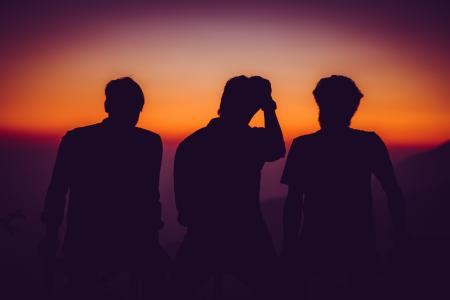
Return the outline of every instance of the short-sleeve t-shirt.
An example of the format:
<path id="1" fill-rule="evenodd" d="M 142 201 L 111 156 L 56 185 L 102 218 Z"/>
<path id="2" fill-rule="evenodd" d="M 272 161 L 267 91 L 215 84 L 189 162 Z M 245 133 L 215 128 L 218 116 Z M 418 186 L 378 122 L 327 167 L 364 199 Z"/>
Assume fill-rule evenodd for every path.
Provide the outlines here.
<path id="1" fill-rule="evenodd" d="M 249 226 L 256 222 L 249 221 L 263 218 L 260 209 L 259 197 L 261 170 L 265 162 L 280 158 L 284 153 L 279 154 L 279 147 L 274 139 L 265 128 L 233 127 L 224 123 L 219 117 L 211 120 L 207 126 L 197 131 L 184 140 L 177 149 L 174 177 L 175 181 L 175 193 L 180 220 L 190 227 L 202 228 L 220 226 L 228 229 L 232 227 L 242 228 L 243 224 Z"/>
<path id="2" fill-rule="evenodd" d="M 361 247 L 374 246 L 375 234 L 372 213 L 371 176 L 381 166 L 392 166 L 385 146 L 381 139 L 373 132 L 367 132 L 348 128 L 340 133 L 331 133 L 321 130 L 315 133 L 298 137 L 292 143 L 287 159 L 281 182 L 290 186 L 295 186 L 303 192 L 303 209 L 304 221 L 300 239 L 308 241 L 309 246 L 315 248 L 338 247 L 357 249 Z"/>

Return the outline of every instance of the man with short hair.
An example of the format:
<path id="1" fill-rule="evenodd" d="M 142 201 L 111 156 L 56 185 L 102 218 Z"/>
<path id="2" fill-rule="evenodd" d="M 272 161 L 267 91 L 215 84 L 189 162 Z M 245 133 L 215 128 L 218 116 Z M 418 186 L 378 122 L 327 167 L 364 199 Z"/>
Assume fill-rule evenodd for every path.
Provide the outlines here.
<path id="1" fill-rule="evenodd" d="M 371 179 L 372 173 L 377 177 L 387 195 L 392 215 L 396 242 L 401 242 L 405 235 L 404 205 L 403 197 L 395 176 L 386 146 L 376 133 L 363 131 L 350 128 L 350 123 L 363 95 L 352 80 L 344 76 L 334 75 L 320 80 L 313 93 L 320 110 L 319 115 L 320 130 L 314 133 L 298 137 L 294 140 L 290 149 L 281 182 L 287 184 L 289 188 L 284 210 L 284 232 L 283 253 L 291 267 L 297 263 L 295 272 L 302 272 L 308 281 L 315 276 L 320 279 L 319 284 L 329 283 L 320 289 L 320 293 L 328 293 L 327 299 L 372 299 L 376 296 L 374 288 L 377 258 L 373 217 L 371 187 Z"/>
<path id="2" fill-rule="evenodd" d="M 65 266 L 68 276 L 66 292 L 69 299 L 83 299 L 93 288 L 96 271 L 129 271 L 143 276 L 160 272 L 158 264 L 157 254 L 159 250 L 158 233 L 162 226 L 159 187 L 159 180 L 162 152 L 161 138 L 156 133 L 136 127 L 139 116 L 144 104 L 144 95 L 138 84 L 129 77 L 109 81 L 105 90 L 106 99 L 104 104 L 108 117 L 100 123 L 71 130 L 62 138 L 46 198 L 42 219 L 46 227 L 46 233 L 40 247 L 41 253 L 48 263 L 56 256 L 59 226 L 63 223 L 66 200 L 66 194 L 70 192 L 67 211 L 67 231 L 65 236 L 63 249 Z"/>
<path id="3" fill-rule="evenodd" d="M 184 140 L 178 147 L 175 160 L 174 172 L 175 194 L 180 224 L 187 227 L 187 232 L 177 255 L 172 282 L 176 299 L 193 299 L 195 290 L 213 274 L 232 273 L 255 291 L 260 299 L 273 298 L 276 284 L 275 266 L 276 262 L 276 254 L 260 208 L 259 197 L 261 170 L 265 162 L 274 161 L 284 156 L 285 148 L 282 133 L 275 113 L 276 105 L 272 99 L 270 82 L 260 77 L 251 77 L 239 76 L 229 80 L 225 86 L 219 110 L 219 117 L 211 120 L 207 126 L 197 131 Z M 259 109 L 264 110 L 265 128 L 253 128 L 248 125 L 252 118 Z"/>

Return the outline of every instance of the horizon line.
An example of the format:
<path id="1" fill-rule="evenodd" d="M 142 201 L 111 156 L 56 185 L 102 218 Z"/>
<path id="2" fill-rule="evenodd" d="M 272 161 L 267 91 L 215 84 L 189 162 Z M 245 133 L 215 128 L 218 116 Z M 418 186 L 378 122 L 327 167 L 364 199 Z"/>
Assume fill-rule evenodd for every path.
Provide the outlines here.
<path id="1" fill-rule="evenodd" d="M 54 144 L 59 142 L 61 138 L 67 130 L 63 131 L 54 130 L 56 131 L 40 132 L 31 130 L 11 128 L 0 127 L 0 141 L 6 141 L 27 143 L 40 142 L 47 144 Z M 386 142 L 386 145 L 390 148 L 435 148 L 447 143 L 450 142 L 450 137 L 439 141 L 429 142 Z M 168 137 L 161 134 L 162 142 L 170 145 L 177 144 L 187 137 L 190 133 L 185 135 L 183 134 Z M 285 138 L 286 145 L 290 146 L 292 138 Z"/>

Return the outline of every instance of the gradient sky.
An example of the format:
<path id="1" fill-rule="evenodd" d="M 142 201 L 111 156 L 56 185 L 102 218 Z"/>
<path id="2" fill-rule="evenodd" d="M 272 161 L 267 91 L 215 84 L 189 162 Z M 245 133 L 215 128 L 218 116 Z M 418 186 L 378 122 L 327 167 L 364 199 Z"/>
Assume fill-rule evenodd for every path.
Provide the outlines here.
<path id="1" fill-rule="evenodd" d="M 336 1 L 316 1 L 308 4 L 283 2 L 229 2 L 222 4 L 193 1 L 188 5 L 181 0 L 168 3 L 111 3 L 107 1 L 90 1 L 86 3 L 61 4 L 11 3 L 1 5 L 0 91 L 0 131 L 61 135 L 68 129 L 101 120 L 105 115 L 103 111 L 104 87 L 108 80 L 123 76 L 132 76 L 143 88 L 147 100 L 138 126 L 156 131 L 167 139 L 180 139 L 215 116 L 224 84 L 232 76 L 243 74 L 265 76 L 272 82 L 273 94 L 278 103 L 278 114 L 287 139 L 317 129 L 317 111 L 311 92 L 319 78 L 333 74 L 342 74 L 352 77 L 365 95 L 352 125 L 362 129 L 377 131 L 389 144 L 438 144 L 450 138 L 450 60 L 450 10 L 444 1 L 403 2 L 382 1 L 372 4 L 349 1 L 344 5 Z M 253 124 L 262 124 L 260 115 Z"/>

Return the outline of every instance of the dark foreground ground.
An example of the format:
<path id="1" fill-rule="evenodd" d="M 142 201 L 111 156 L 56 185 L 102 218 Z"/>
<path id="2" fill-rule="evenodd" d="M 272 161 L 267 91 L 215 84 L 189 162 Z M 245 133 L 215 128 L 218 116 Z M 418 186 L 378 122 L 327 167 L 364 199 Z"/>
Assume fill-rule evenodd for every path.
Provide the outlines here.
<path id="1" fill-rule="evenodd" d="M 374 209 L 378 232 L 379 248 L 382 259 L 378 274 L 379 299 L 450 299 L 450 216 L 450 142 L 435 149 L 424 151 L 420 149 L 390 149 L 397 167 L 396 171 L 407 200 L 408 228 L 412 239 L 401 252 L 393 256 L 389 239 L 389 216 L 384 196 L 378 185 L 374 182 Z M 34 143 L 19 141 L 12 142 L 0 140 L 0 299 L 38 299 L 43 279 L 43 267 L 37 255 L 36 247 L 44 229 L 38 220 L 56 149 L 56 142 Z M 264 199 L 263 210 L 273 237 L 278 249 L 280 242 L 282 206 L 285 188 L 277 183 L 283 165 L 282 161 L 264 168 L 262 194 Z M 161 235 L 161 242 L 168 253 L 173 257 L 184 232 L 176 223 L 171 180 L 171 164 L 174 146 L 168 145 L 164 155 L 163 170 L 161 176 L 161 190 L 166 226 Z M 123 273 L 103 274 L 98 286 L 102 299 L 126 299 L 128 275 Z M 251 292 L 229 274 L 225 274 L 224 285 L 225 299 L 249 299 Z M 213 292 L 212 280 L 199 291 L 200 299 L 211 299 Z M 64 273 L 57 273 L 55 278 L 56 294 L 60 295 L 64 280 Z"/>

